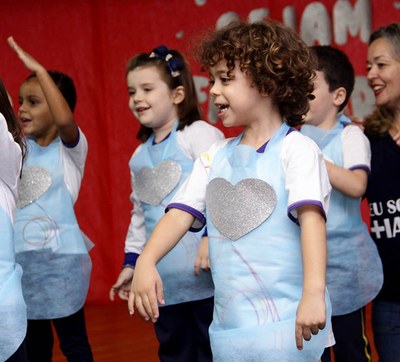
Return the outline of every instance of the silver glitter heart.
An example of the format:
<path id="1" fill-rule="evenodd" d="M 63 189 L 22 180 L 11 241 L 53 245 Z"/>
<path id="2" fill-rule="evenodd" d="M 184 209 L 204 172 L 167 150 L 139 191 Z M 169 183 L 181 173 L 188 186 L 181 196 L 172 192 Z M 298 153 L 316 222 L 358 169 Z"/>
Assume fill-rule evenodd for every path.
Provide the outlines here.
<path id="1" fill-rule="evenodd" d="M 46 169 L 39 167 L 29 167 L 27 168 L 23 168 L 22 172 L 22 176 L 19 181 L 18 190 L 18 195 L 17 208 L 24 208 L 38 199 L 49 189 L 52 183 L 51 177 L 49 173 Z"/>
<path id="2" fill-rule="evenodd" d="M 134 189 L 138 197 L 141 201 L 151 205 L 159 205 L 166 196 L 173 190 L 180 180 L 182 173 L 181 165 L 171 160 L 164 160 L 157 165 L 154 169 L 142 168 L 139 173 L 135 174 L 134 185 Z"/>
<path id="3" fill-rule="evenodd" d="M 216 228 L 225 236 L 231 240 L 236 240 L 253 230 L 263 223 L 272 213 L 276 204 L 276 194 L 273 188 L 267 183 L 258 179 L 245 179 L 234 185 L 222 178 L 215 178 L 207 185 L 206 200 L 206 205 L 212 220 Z"/>

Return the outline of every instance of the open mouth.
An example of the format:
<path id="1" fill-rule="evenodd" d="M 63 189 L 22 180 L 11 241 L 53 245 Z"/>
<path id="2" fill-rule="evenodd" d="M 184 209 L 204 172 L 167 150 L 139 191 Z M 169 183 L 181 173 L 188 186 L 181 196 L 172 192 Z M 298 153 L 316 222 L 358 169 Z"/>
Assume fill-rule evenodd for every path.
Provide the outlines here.
<path id="1" fill-rule="evenodd" d="M 31 119 L 25 118 L 24 117 L 20 117 L 20 120 L 23 126 L 24 126 L 28 125 L 31 121 Z"/>
<path id="2" fill-rule="evenodd" d="M 228 104 L 215 104 L 215 105 L 219 110 L 218 116 L 220 117 L 224 115 L 227 111 L 230 108 Z"/>
<path id="3" fill-rule="evenodd" d="M 378 95 L 383 91 L 384 87 L 383 85 L 372 85 L 371 87 L 376 97 Z"/>
<path id="4" fill-rule="evenodd" d="M 139 114 L 143 113 L 144 112 L 149 109 L 151 108 L 149 107 L 137 107 L 135 111 Z"/>

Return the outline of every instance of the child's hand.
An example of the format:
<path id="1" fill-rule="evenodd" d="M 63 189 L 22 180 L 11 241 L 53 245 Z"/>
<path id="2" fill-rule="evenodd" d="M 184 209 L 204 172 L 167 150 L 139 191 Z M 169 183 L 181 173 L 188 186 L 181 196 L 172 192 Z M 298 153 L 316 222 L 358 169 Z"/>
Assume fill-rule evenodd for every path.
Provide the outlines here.
<path id="1" fill-rule="evenodd" d="M 324 294 L 321 296 L 303 296 L 299 304 L 297 312 L 296 321 L 296 330 L 295 334 L 296 340 L 296 345 L 299 350 L 303 350 L 303 340 L 308 341 L 311 339 L 312 335 L 317 335 L 319 331 L 325 328 L 326 322 L 326 307 L 325 303 Z"/>
<path id="2" fill-rule="evenodd" d="M 124 267 L 120 273 L 116 282 L 111 288 L 109 293 L 109 297 L 111 301 L 115 301 L 115 294 L 118 293 L 118 295 L 121 300 L 128 301 L 129 293 L 131 289 L 132 278 L 133 278 L 134 273 L 134 269 L 129 267 Z"/>
<path id="3" fill-rule="evenodd" d="M 138 312 L 145 321 L 152 320 L 152 322 L 156 322 L 159 316 L 159 312 L 158 303 L 164 304 L 163 290 L 162 281 L 156 268 L 155 264 L 149 263 L 139 257 L 137 261 L 128 301 L 128 307 L 130 315 L 134 315 L 134 307 L 135 305 Z"/>
<path id="4" fill-rule="evenodd" d="M 37 73 L 38 71 L 45 70 L 45 68 L 35 59 L 29 54 L 22 49 L 14 40 L 12 36 L 11 36 L 7 39 L 10 46 L 15 52 L 22 61 L 28 70 L 32 72 L 33 73 Z"/>
<path id="5" fill-rule="evenodd" d="M 194 268 L 195 275 L 200 275 L 200 268 L 204 270 L 205 271 L 209 271 L 210 269 L 209 257 L 208 242 L 208 237 L 204 236 L 202 239 L 199 247 L 197 256 L 195 261 Z"/>

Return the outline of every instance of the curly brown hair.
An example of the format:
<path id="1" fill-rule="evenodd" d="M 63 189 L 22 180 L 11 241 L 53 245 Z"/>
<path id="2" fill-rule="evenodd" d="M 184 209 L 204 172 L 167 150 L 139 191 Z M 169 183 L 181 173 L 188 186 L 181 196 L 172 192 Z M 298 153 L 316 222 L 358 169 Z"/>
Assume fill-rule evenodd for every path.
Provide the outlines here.
<path id="1" fill-rule="evenodd" d="M 378 136 L 383 135 L 389 131 L 395 119 L 395 112 L 394 110 L 384 106 L 379 106 L 372 115 L 368 116 L 364 121 L 365 133 L 370 136 Z M 400 62 L 400 23 L 393 23 L 386 26 L 383 26 L 373 32 L 370 36 L 368 45 L 371 45 L 374 41 L 382 38 L 388 41 L 392 49 L 396 61 Z"/>
<path id="2" fill-rule="evenodd" d="M 307 46 L 293 30 L 281 24 L 271 21 L 250 23 L 234 22 L 213 33 L 200 44 L 197 50 L 197 56 L 204 72 L 222 60 L 226 61 L 229 72 L 233 70 L 237 60 L 241 71 L 250 77 L 253 86 L 257 87 L 260 93 L 269 95 L 277 105 L 282 116 L 291 127 L 302 123 L 305 115 L 309 109 L 309 100 L 313 99 L 313 80 L 315 76 L 314 70 L 316 66 L 315 58 Z"/>

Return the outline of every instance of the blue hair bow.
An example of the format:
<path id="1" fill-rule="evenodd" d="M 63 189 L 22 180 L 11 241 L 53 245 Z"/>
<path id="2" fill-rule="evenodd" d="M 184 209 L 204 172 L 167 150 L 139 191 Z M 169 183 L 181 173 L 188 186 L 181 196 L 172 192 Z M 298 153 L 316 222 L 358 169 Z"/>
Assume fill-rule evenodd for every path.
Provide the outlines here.
<path id="1" fill-rule="evenodd" d="M 170 71 L 171 76 L 174 78 L 178 77 L 180 74 L 180 72 L 183 68 L 183 62 L 179 59 L 170 54 L 169 50 L 166 46 L 162 45 L 160 45 L 151 52 L 149 56 L 150 58 L 154 58 L 155 57 L 159 59 L 164 60 L 166 61 Z"/>

